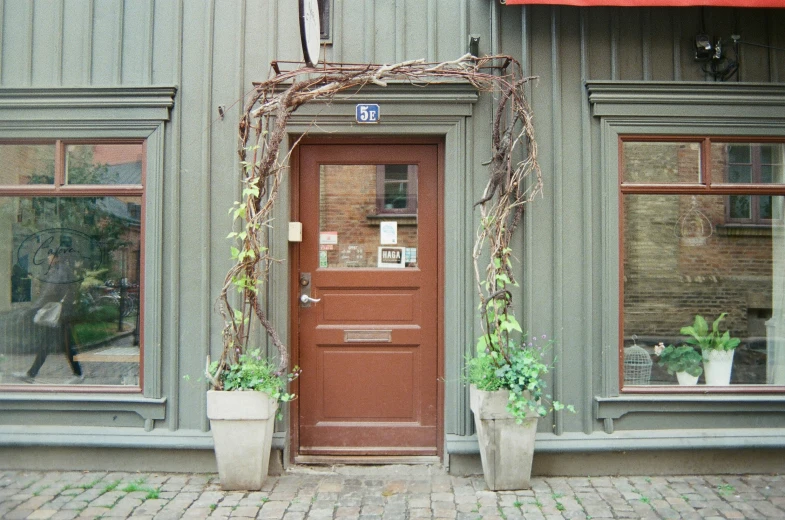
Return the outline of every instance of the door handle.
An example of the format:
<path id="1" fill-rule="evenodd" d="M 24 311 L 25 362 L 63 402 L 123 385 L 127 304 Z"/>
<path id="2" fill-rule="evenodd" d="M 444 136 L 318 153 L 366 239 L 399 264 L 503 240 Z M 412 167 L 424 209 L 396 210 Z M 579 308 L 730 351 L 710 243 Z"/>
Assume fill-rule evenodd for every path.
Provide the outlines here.
<path id="1" fill-rule="evenodd" d="M 316 303 L 321 301 L 321 298 L 318 299 L 312 298 L 306 294 L 302 294 L 300 297 L 300 302 L 304 304 Z"/>

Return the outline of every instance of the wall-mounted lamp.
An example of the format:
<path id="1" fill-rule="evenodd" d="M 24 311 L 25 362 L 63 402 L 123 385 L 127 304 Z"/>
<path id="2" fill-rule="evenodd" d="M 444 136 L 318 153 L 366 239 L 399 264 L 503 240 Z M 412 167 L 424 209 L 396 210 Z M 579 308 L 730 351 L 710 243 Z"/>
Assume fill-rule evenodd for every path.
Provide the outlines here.
<path id="1" fill-rule="evenodd" d="M 722 38 L 717 38 L 713 45 L 710 36 L 701 33 L 695 36 L 695 61 L 703 63 L 702 68 L 705 73 L 714 77 L 715 81 L 725 81 L 729 79 L 738 72 L 739 67 L 738 56 L 738 44 L 741 36 L 735 34 L 731 36 L 732 44 L 727 39 L 723 42 Z M 727 54 L 727 49 L 733 49 L 733 59 Z"/>
<path id="2" fill-rule="evenodd" d="M 709 36 L 705 34 L 698 34 L 695 38 L 695 61 L 707 61 L 711 59 L 712 55 L 712 45 Z"/>

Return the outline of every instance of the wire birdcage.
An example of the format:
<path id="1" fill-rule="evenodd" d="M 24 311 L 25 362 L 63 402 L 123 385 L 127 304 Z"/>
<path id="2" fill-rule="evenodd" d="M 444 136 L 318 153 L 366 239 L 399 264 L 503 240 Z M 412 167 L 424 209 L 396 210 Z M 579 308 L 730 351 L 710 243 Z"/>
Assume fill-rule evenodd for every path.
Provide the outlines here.
<path id="1" fill-rule="evenodd" d="M 652 363 L 651 356 L 646 350 L 635 343 L 636 337 L 633 335 L 633 345 L 624 349 L 624 381 L 625 385 L 648 385 L 651 377 Z"/>
<path id="2" fill-rule="evenodd" d="M 683 215 L 678 220 L 675 225 L 674 232 L 675 236 L 679 238 L 682 244 L 686 246 L 702 246 L 713 233 L 714 229 L 710 219 L 702 212 L 698 208 L 697 196 L 692 196 L 690 209 Z"/>

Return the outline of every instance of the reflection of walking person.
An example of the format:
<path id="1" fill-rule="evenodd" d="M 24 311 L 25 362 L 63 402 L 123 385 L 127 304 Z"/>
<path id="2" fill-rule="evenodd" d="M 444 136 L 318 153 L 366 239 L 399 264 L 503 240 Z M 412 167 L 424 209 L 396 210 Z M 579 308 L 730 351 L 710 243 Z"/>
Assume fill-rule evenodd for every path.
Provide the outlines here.
<path id="1" fill-rule="evenodd" d="M 41 284 L 41 291 L 34 303 L 34 308 L 39 309 L 49 302 L 62 302 L 62 308 L 58 325 L 54 327 L 35 325 L 36 337 L 40 339 L 36 348 L 36 356 L 32 365 L 26 374 L 14 374 L 26 379 L 35 378 L 50 352 L 63 351 L 73 373 L 81 379 L 82 374 L 81 365 L 73 359 L 76 353 L 72 340 L 70 320 L 74 313 L 74 304 L 79 283 L 74 279 L 73 270 L 68 259 L 62 258 L 56 255 L 50 254 L 48 259 L 49 267 L 45 280 Z"/>

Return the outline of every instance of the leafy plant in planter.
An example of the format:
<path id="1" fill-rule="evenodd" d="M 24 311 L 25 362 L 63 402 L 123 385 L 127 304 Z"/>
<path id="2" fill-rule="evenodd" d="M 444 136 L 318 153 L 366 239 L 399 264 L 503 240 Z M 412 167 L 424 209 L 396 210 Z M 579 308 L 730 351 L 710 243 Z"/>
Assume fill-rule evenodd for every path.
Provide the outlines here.
<path id="1" fill-rule="evenodd" d="M 706 319 L 700 315 L 695 316 L 693 324 L 681 328 L 680 333 L 688 336 L 685 342 L 701 349 L 704 363 L 706 384 L 712 386 L 721 386 L 728 385 L 730 381 L 734 351 L 740 343 L 740 338 L 731 337 L 729 331 L 720 332 L 719 327 L 720 322 L 726 317 L 728 313 L 723 313 L 713 322 L 710 330 Z"/>
<path id="2" fill-rule="evenodd" d="M 654 349 L 655 354 L 659 357 L 658 364 L 666 369 L 670 375 L 676 374 L 680 384 L 687 385 L 691 385 L 696 383 L 698 378 L 703 372 L 701 354 L 691 346 L 684 345 L 676 347 L 672 345 L 664 346 L 664 343 L 659 343 Z"/>
<path id="3" fill-rule="evenodd" d="M 512 79 L 511 87 L 502 92 L 494 121 L 492 135 L 492 157 L 489 163 L 489 180 L 482 198 L 477 203 L 480 207 L 480 223 L 473 253 L 476 282 L 480 299 L 483 332 L 478 338 L 475 357 L 467 361 L 467 374 L 470 387 L 471 406 L 474 416 L 486 484 L 492 490 L 529 488 L 537 419 L 552 410 L 561 410 L 565 406 L 546 395 L 546 375 L 551 367 L 547 359 L 552 342 L 536 343 L 547 339 L 543 336 L 538 339 L 525 335 L 513 312 L 511 288 L 517 287 L 512 261 L 511 239 L 522 218 L 525 205 L 542 193 L 542 175 L 537 162 L 537 150 L 532 123 L 532 117 L 523 89 L 527 79 Z M 483 274 L 479 263 L 487 261 Z M 517 153 L 523 157 L 520 161 L 513 160 Z"/>

